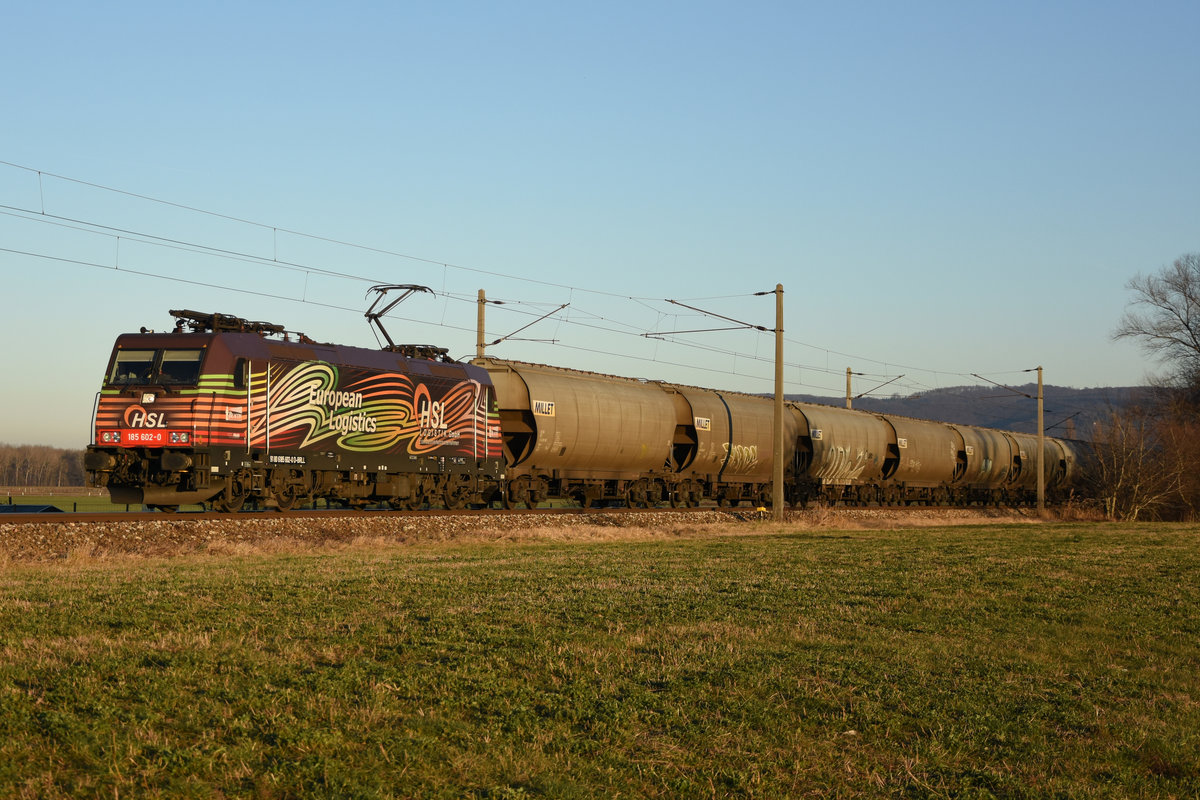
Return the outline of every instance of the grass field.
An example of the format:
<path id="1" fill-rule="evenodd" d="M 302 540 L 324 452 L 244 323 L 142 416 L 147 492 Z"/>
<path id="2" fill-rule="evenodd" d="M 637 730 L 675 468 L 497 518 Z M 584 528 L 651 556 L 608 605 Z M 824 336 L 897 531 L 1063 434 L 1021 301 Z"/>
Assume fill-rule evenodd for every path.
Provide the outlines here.
<path id="1" fill-rule="evenodd" d="M 631 541 L 344 547 L 338 550 L 147 559 L 70 559 L 54 565 L 4 564 L 0 570 L 0 796 L 9 797 L 981 797 L 1198 797 L 1200 788 L 1200 529 L 1076 523 L 879 531 L 789 531 L 767 524 L 718 536 Z"/>
<path id="2" fill-rule="evenodd" d="M 101 494 L 80 489 L 74 491 L 56 490 L 0 489 L 0 504 L 33 505 L 44 505 L 55 506 L 65 512 L 106 512 L 126 510 L 126 505 L 117 506 L 112 504 L 106 491 Z M 142 505 L 131 506 L 130 510 L 142 510 Z"/>

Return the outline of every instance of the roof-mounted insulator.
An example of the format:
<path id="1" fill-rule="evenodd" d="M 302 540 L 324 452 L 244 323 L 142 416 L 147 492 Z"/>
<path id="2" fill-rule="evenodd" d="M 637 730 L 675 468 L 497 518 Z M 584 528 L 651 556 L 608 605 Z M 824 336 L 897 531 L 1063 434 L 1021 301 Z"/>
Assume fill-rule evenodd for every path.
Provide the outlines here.
<path id="1" fill-rule="evenodd" d="M 226 314 L 197 312 L 189 310 L 169 310 L 169 314 L 176 319 L 176 332 L 183 332 L 184 328 L 189 328 L 193 333 L 214 332 L 235 332 L 256 333 L 264 336 L 277 335 L 286 338 L 291 333 L 300 341 L 310 341 L 304 334 L 296 332 L 289 332 L 281 325 L 260 321 L 252 321 Z"/>

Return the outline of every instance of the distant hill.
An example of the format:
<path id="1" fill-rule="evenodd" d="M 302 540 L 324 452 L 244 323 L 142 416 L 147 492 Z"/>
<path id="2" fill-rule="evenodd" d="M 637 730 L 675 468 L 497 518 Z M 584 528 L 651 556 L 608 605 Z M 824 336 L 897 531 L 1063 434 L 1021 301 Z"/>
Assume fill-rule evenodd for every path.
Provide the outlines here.
<path id="1" fill-rule="evenodd" d="M 1036 433 L 1036 383 L 1014 387 L 1029 397 L 1013 393 L 999 387 L 966 386 L 937 389 L 910 396 L 865 397 L 852 400 L 854 409 L 1028 433 Z M 1094 422 L 1103 418 L 1110 408 L 1127 405 L 1146 391 L 1145 387 L 1109 387 L 1078 389 L 1066 387 L 1044 386 L 1044 422 L 1048 435 L 1087 439 Z M 844 400 L 810 395 L 787 395 L 787 400 L 845 407 Z"/>

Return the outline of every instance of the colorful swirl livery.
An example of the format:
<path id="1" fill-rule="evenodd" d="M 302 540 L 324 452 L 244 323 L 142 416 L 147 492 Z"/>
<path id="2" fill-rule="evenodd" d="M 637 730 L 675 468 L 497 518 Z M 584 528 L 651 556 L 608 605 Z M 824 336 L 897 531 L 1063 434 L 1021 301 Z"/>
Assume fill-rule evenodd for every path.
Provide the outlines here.
<path id="1" fill-rule="evenodd" d="M 398 345 L 378 350 L 318 343 L 278 326 L 222 315 L 173 310 L 174 331 L 123 334 L 117 339 L 96 404 L 94 435 L 84 460 L 94 485 L 107 487 L 114 504 L 140 504 L 168 510 L 199 502 L 225 512 L 251 505 L 285 510 L 317 500 L 346 507 L 385 503 L 397 508 L 534 505 L 552 498 L 568 498 L 583 505 L 769 504 L 775 457 L 784 459 L 786 500 L 795 506 L 813 500 L 853 503 L 1028 503 L 1036 491 L 1036 436 L 796 403 L 787 405 L 784 452 L 773 452 L 773 403 L 769 398 L 487 358 L 459 364 L 434 347 Z M 1042 454 L 1049 497 L 1070 488 L 1076 471 L 1076 449 L 1068 442 L 1047 437 Z"/>
<path id="2" fill-rule="evenodd" d="M 107 486 L 114 503 L 141 503 L 170 510 L 183 504 L 210 503 L 218 510 L 236 511 L 248 502 L 285 509 L 318 497 L 335 504 L 352 505 L 384 501 L 408 508 L 431 502 L 459 506 L 495 495 L 503 484 L 504 468 L 495 395 L 486 371 L 473 365 L 407 357 L 403 353 L 321 344 L 275 326 L 224 316 L 177 310 L 175 332 L 124 334 L 117 339 L 97 406 L 94 441 L 85 458 L 95 484 Z"/>

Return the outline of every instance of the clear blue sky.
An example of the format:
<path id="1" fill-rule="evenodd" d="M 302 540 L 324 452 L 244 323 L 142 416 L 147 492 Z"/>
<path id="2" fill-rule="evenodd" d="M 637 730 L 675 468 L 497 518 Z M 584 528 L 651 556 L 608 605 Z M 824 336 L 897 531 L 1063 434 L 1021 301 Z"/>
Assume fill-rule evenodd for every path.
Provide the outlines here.
<path id="1" fill-rule="evenodd" d="M 1081 387 L 1138 384 L 1153 370 L 1133 345 L 1109 340 L 1129 297 L 1126 281 L 1200 249 L 1199 3 L 1189 2 L 558 3 L 44 3 L 13 6 L 5 14 L 0 162 L 0 258 L 5 379 L 0 395 L 0 442 L 82 447 L 107 354 L 118 332 L 171 325 L 168 308 L 215 310 L 284 324 L 321 340 L 375 346 L 363 316 L 371 283 L 420 283 L 438 291 L 400 306 L 388 327 L 396 340 L 441 344 L 460 357 L 474 352 L 475 291 L 510 303 L 488 308 L 488 339 L 501 337 L 565 302 L 571 306 L 521 334 L 491 351 L 499 356 L 753 392 L 771 391 L 772 336 L 754 331 L 678 334 L 663 342 L 637 334 L 726 326 L 660 300 L 675 299 L 742 321 L 774 327 L 774 301 L 752 294 L 785 285 L 786 391 L 839 396 L 851 366 L 862 388 L 901 375 L 884 393 L 977 383 L 972 372 L 1009 385 L 1033 379 L 1019 370 L 1043 365 L 1048 383 Z"/>

